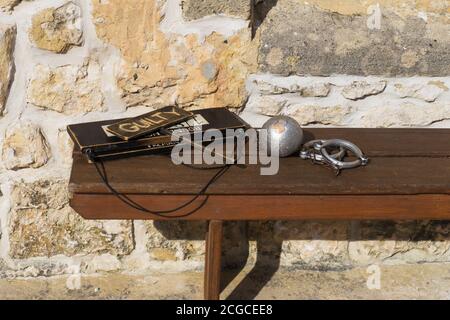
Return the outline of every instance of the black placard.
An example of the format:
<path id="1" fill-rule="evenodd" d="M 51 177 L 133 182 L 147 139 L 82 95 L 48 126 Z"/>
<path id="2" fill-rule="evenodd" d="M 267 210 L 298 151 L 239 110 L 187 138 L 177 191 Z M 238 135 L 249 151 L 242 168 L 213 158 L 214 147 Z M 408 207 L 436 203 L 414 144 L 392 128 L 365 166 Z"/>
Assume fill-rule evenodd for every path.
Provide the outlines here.
<path id="1" fill-rule="evenodd" d="M 130 119 L 119 119 L 69 125 L 67 129 L 70 136 L 75 143 L 76 149 L 80 150 L 82 153 L 93 152 L 95 156 L 104 159 L 113 159 L 144 154 L 159 153 L 170 151 L 175 143 L 171 141 L 171 135 L 158 131 L 142 137 L 128 141 L 121 139 L 107 131 L 106 128 L 113 123 L 122 122 Z M 174 126 L 169 127 L 168 130 L 185 129 L 193 133 L 194 128 L 203 131 L 211 129 L 217 129 L 221 131 L 228 129 L 248 128 L 250 126 L 238 116 L 225 108 L 210 108 L 210 109 L 193 110 L 193 116 L 187 120 Z"/>

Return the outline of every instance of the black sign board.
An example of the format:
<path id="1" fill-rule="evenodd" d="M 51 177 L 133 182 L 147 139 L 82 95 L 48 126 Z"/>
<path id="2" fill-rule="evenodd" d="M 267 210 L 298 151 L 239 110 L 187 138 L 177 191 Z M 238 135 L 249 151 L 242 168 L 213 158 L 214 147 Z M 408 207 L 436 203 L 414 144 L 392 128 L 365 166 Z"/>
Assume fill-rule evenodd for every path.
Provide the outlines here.
<path id="1" fill-rule="evenodd" d="M 169 106 L 140 116 L 109 125 L 106 130 L 124 140 L 130 140 L 142 136 L 147 135 L 160 129 L 168 127 L 184 121 L 193 116 L 193 114 L 178 107 L 173 106 Z"/>
<path id="2" fill-rule="evenodd" d="M 126 141 L 110 133 L 106 128 L 114 123 L 131 121 L 131 119 L 119 119 L 69 125 L 67 129 L 70 136 L 75 143 L 77 149 L 86 154 L 89 152 L 97 158 L 108 159 L 123 158 L 129 156 L 134 156 L 145 154 L 159 153 L 171 150 L 176 143 L 171 141 L 171 135 L 160 130 L 136 139 Z M 225 108 L 213 108 L 207 109 L 194 110 L 192 118 L 170 127 L 166 131 L 173 131 L 179 129 L 186 129 L 193 134 L 195 129 L 199 129 L 203 132 L 207 130 L 214 129 L 222 131 L 229 129 L 247 128 L 250 126 L 238 116 Z"/>

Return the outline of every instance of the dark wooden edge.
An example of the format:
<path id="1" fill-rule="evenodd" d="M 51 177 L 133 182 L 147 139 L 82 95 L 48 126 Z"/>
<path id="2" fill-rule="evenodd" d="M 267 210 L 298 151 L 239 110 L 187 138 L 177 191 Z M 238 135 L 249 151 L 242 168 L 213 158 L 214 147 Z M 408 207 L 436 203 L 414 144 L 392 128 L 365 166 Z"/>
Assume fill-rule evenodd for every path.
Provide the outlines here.
<path id="1" fill-rule="evenodd" d="M 450 220 L 450 195 L 435 195 L 371 195 L 349 196 L 345 195 L 335 196 L 301 196 L 297 195 L 275 196 L 266 195 L 258 196 L 247 196 L 243 195 L 229 196 L 210 196 L 205 206 L 188 217 L 180 218 L 180 220 L 321 220 L 444 220 Z M 108 219 L 153 220 L 167 220 L 167 219 L 138 211 L 124 204 L 113 195 L 95 194 L 74 194 L 70 202 L 73 209 L 86 219 L 104 220 Z M 165 210 L 173 208 L 190 200 L 192 196 L 158 195 L 132 195 L 131 198 L 143 206 L 153 210 Z M 199 199 L 184 211 L 177 212 L 179 215 L 191 210 L 197 206 L 203 199 Z"/>

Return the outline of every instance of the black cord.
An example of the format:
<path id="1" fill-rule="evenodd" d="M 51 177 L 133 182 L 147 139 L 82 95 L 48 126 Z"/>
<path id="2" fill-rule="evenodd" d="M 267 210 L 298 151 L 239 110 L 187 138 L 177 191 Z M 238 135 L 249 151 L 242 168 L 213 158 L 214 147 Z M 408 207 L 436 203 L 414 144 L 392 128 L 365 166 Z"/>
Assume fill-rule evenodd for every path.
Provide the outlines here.
<path id="1" fill-rule="evenodd" d="M 174 209 L 157 211 L 148 209 L 128 197 L 128 196 L 117 191 L 109 182 L 105 166 L 102 160 L 97 161 L 91 157 L 91 158 L 99 175 L 109 190 L 120 200 L 124 203 L 133 208 L 139 211 L 155 215 L 159 217 L 173 219 L 177 218 L 181 218 L 189 216 L 201 209 L 207 202 L 210 196 L 205 194 L 206 190 L 223 175 L 232 165 L 227 165 L 219 167 L 200 167 L 188 166 L 191 168 L 199 170 L 205 170 L 220 169 L 200 191 L 197 195 L 187 202 Z M 195 201 L 204 194 L 206 198 L 194 209 L 182 215 L 177 215 L 175 216 L 166 214 L 173 213 L 187 207 Z"/>

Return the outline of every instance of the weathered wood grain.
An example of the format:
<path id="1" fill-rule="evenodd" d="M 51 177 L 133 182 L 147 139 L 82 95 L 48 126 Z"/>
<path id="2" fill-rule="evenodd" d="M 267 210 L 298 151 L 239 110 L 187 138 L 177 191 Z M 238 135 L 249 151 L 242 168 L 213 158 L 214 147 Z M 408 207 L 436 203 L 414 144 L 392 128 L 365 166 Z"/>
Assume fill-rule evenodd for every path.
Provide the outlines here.
<path id="1" fill-rule="evenodd" d="M 296 195 L 274 196 L 269 195 L 249 196 L 245 195 L 231 196 L 211 196 L 205 206 L 190 216 L 182 219 L 185 220 L 264 220 L 395 220 L 443 220 L 450 219 L 450 195 L 417 195 L 395 196 L 391 195 L 365 196 L 336 195 L 324 196 L 300 196 Z M 166 220 L 159 217 L 141 212 L 129 207 L 121 202 L 114 195 L 75 194 L 71 202 L 71 206 L 86 219 L 100 219 Z M 170 209 L 188 201 L 192 196 L 135 195 L 131 198 L 147 208 L 158 210 Z M 185 210 L 175 213 L 180 215 L 196 207 L 202 200 L 198 200 Z"/>

